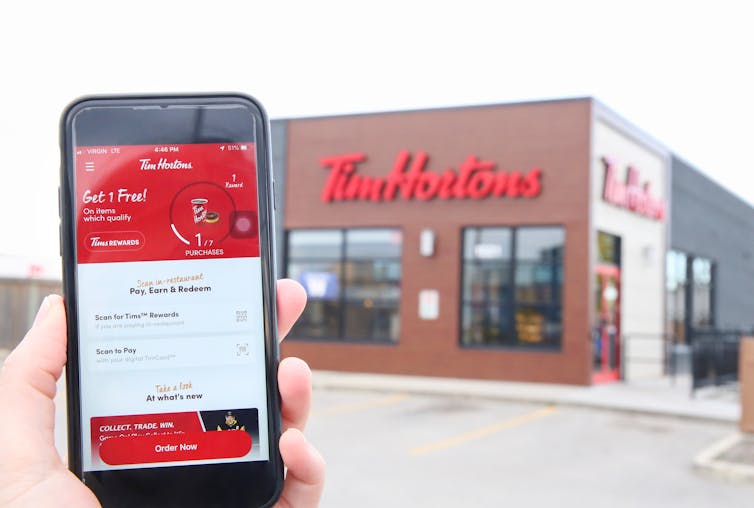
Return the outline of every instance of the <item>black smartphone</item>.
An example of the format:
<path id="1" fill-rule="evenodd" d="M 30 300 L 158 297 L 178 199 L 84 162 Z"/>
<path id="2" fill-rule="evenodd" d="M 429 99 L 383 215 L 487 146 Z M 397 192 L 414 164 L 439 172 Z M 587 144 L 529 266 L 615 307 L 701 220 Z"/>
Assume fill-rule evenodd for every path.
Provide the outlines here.
<path id="1" fill-rule="evenodd" d="M 260 103 L 242 94 L 191 96 L 94 97 L 77 100 L 64 111 L 61 124 L 61 239 L 68 332 L 67 388 L 70 467 L 95 494 L 104 507 L 259 507 L 273 504 L 282 490 L 283 468 L 277 445 L 281 430 L 279 400 L 276 380 L 278 360 L 273 232 L 274 204 L 269 142 L 269 122 Z"/>

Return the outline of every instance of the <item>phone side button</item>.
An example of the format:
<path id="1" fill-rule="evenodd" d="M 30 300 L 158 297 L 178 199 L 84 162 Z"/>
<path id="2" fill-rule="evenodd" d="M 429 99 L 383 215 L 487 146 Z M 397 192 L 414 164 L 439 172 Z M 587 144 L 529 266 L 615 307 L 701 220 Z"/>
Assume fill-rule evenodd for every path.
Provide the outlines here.
<path id="1" fill-rule="evenodd" d="M 59 254 L 62 258 L 63 252 L 62 254 L 63 244 L 63 239 L 62 228 L 62 224 L 59 224 Z"/>

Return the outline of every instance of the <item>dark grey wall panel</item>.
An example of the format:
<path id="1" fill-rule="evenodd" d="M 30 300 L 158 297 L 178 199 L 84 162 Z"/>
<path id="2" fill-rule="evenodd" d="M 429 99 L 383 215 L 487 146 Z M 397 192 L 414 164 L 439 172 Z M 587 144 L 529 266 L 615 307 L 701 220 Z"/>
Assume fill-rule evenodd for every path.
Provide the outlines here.
<path id="1" fill-rule="evenodd" d="M 712 259 L 716 265 L 715 311 L 716 327 L 721 328 L 754 328 L 754 209 L 678 157 L 672 157 L 672 183 L 670 244 L 673 249 Z"/>

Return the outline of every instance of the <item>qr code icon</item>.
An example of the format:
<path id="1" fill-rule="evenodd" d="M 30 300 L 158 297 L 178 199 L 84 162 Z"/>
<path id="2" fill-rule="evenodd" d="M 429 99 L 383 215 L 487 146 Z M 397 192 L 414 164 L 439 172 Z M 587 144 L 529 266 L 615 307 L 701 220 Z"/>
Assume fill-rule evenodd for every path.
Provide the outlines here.
<path id="1" fill-rule="evenodd" d="M 240 357 L 241 356 L 249 356 L 249 350 L 248 343 L 238 343 L 240 344 L 236 344 L 236 356 Z"/>
<path id="2" fill-rule="evenodd" d="M 245 322 L 247 321 L 248 313 L 246 310 L 237 310 L 236 313 L 236 322 Z"/>

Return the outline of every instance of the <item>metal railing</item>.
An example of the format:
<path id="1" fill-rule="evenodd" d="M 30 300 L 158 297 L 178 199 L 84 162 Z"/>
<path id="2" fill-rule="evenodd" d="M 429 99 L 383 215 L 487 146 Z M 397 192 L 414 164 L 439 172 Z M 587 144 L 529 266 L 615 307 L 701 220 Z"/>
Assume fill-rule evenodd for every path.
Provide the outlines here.
<path id="1" fill-rule="evenodd" d="M 690 333 L 692 394 L 698 389 L 709 386 L 719 386 L 730 383 L 738 382 L 739 353 L 740 339 L 749 332 L 734 330 L 695 329 Z"/>

